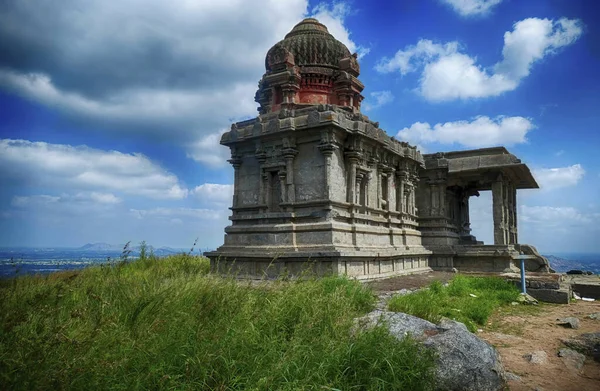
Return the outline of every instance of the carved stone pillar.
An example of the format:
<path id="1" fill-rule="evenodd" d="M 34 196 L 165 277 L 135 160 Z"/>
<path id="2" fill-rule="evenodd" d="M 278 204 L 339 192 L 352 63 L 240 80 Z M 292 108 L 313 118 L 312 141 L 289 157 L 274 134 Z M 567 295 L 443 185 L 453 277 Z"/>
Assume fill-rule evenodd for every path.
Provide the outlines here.
<path id="1" fill-rule="evenodd" d="M 240 173 L 240 167 L 242 163 L 241 157 L 232 152 L 232 158 L 228 162 L 233 165 L 234 171 L 234 175 L 233 208 L 239 206 L 239 195 Z"/>
<path id="2" fill-rule="evenodd" d="M 286 178 L 287 176 L 285 171 L 282 170 L 278 172 L 278 175 L 280 183 L 281 199 L 284 202 L 286 202 L 288 198 L 287 197 L 287 193 Z"/>
<path id="3" fill-rule="evenodd" d="M 387 195 L 385 195 L 385 197 L 387 204 L 387 208 L 385 208 L 389 211 L 393 211 L 395 206 L 394 200 L 392 198 L 393 179 L 395 170 L 391 167 L 387 167 L 384 172 L 386 173 L 387 186 Z M 395 198 L 395 193 L 394 196 Z"/>
<path id="4" fill-rule="evenodd" d="M 363 194 L 363 191 L 361 191 L 362 187 L 362 183 L 365 179 L 365 175 L 363 173 L 359 172 L 360 173 L 357 173 L 355 177 L 355 181 L 356 187 L 354 204 L 355 204 L 366 206 L 366 194 Z M 364 205 L 361 201 L 361 200 L 364 196 Z"/>
<path id="5" fill-rule="evenodd" d="M 429 215 L 432 216 L 436 216 L 438 213 L 438 205 L 437 205 L 439 198 L 437 193 L 438 191 L 437 185 L 435 180 L 431 180 L 428 182 L 430 193 L 430 211 Z"/>
<path id="6" fill-rule="evenodd" d="M 268 189 L 268 176 L 263 167 L 266 160 L 266 153 L 259 147 L 256 152 L 255 156 L 259 164 L 259 205 L 263 206 L 268 204 L 268 195 L 267 197 Z"/>
<path id="7" fill-rule="evenodd" d="M 396 210 L 402 214 L 405 210 L 405 194 L 404 196 L 405 190 L 405 182 L 408 174 L 404 171 L 399 171 L 396 177 L 400 183 L 396 187 Z"/>
<path id="8" fill-rule="evenodd" d="M 514 244 L 518 244 L 518 227 L 517 220 L 518 222 L 517 215 L 518 208 L 517 205 L 517 193 L 516 186 L 513 185 L 512 191 L 513 205 L 513 211 L 512 209 L 513 217 L 513 222 L 512 243 Z"/>
<path id="9" fill-rule="evenodd" d="M 356 204 L 357 194 L 357 165 L 359 160 L 360 154 L 354 152 L 348 153 L 349 170 L 347 182 L 347 202 L 352 204 Z"/>
<path id="10" fill-rule="evenodd" d="M 333 154 L 338 147 L 334 141 L 334 135 L 327 131 L 323 131 L 321 135 L 321 141 L 318 147 L 321 152 L 324 156 L 325 160 L 325 186 L 326 198 L 330 199 L 334 196 L 331 192 L 331 186 L 332 178 L 331 180 L 332 171 L 331 162 Z"/>
<path id="11" fill-rule="evenodd" d="M 439 207 L 439 215 L 443 217 L 446 217 L 446 186 L 445 181 L 440 181 L 439 180 L 438 185 Z"/>
<path id="12" fill-rule="evenodd" d="M 507 244 L 505 232 L 505 222 L 504 191 L 504 184 L 500 176 L 496 181 L 492 183 L 493 212 L 494 234 L 494 245 L 503 245 Z"/>
<path id="13" fill-rule="evenodd" d="M 298 152 L 296 149 L 289 147 L 291 148 L 283 148 L 283 156 L 285 160 L 286 166 L 286 180 L 285 187 L 283 183 L 282 186 L 287 188 L 287 199 L 283 199 L 290 203 L 295 202 L 295 194 L 294 173 L 294 169 L 293 165 L 294 159 Z"/>

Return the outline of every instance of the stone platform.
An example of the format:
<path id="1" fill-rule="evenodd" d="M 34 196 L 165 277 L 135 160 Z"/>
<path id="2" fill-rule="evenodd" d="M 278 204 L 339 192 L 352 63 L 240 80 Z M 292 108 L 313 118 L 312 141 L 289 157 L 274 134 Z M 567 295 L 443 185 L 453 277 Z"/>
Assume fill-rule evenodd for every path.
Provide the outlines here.
<path id="1" fill-rule="evenodd" d="M 338 251 L 322 252 L 315 251 L 308 253 L 297 253 L 275 254 L 271 257 L 267 257 L 263 254 L 244 254 L 223 256 L 208 254 L 211 258 L 211 271 L 220 274 L 234 275 L 240 278 L 259 279 L 272 279 L 284 276 L 299 277 L 304 277 L 334 275 L 344 275 L 361 280 L 380 279 L 394 276 L 418 273 L 427 273 L 433 271 L 428 265 L 428 253 L 418 253 L 397 255 L 351 251 L 342 252 Z"/>

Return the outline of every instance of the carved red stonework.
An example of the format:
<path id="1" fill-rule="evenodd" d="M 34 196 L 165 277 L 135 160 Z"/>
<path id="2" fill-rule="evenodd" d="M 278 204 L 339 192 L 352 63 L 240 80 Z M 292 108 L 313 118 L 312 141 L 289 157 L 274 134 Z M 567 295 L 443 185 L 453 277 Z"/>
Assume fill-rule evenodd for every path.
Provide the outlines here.
<path id="1" fill-rule="evenodd" d="M 356 54 L 352 55 L 344 45 L 333 37 L 316 19 L 308 18 L 297 24 L 285 38 L 268 51 L 265 62 L 266 72 L 260 82 L 255 99 L 260 105 L 259 112 L 263 114 L 278 111 L 283 108 L 291 108 L 306 105 L 332 104 L 360 109 L 360 103 L 363 99 L 361 92 L 364 87 L 357 77 L 360 70 Z"/>

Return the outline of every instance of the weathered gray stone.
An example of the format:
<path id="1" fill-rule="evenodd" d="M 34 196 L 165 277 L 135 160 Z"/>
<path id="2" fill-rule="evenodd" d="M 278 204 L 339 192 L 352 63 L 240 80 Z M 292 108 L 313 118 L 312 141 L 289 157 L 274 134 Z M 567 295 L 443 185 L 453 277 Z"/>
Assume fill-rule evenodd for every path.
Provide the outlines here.
<path id="1" fill-rule="evenodd" d="M 588 315 L 588 318 L 595 320 L 596 320 L 600 319 L 600 312 L 598 312 Z"/>
<path id="2" fill-rule="evenodd" d="M 579 319 L 575 317 L 567 317 L 565 318 L 557 319 L 557 324 L 566 327 L 574 329 L 578 329 L 580 324 Z"/>
<path id="3" fill-rule="evenodd" d="M 435 352 L 438 358 L 436 370 L 437 386 L 439 390 L 474 391 L 499 390 L 505 386 L 505 372 L 497 352 L 493 347 L 469 331 L 464 324 L 450 320 L 445 319 L 437 326 L 432 323 L 410 315 L 399 313 L 376 311 L 362 318 L 358 319 L 357 323 L 363 327 L 371 327 L 376 324 L 384 324 L 396 338 L 401 339 L 409 334 Z"/>
<path id="4" fill-rule="evenodd" d="M 515 374 L 510 372 L 506 372 L 505 375 L 505 379 L 508 381 L 520 382 L 522 381 L 521 377 Z"/>
<path id="5" fill-rule="evenodd" d="M 584 365 L 586 357 L 582 354 L 576 351 L 567 348 L 559 349 L 558 356 L 560 357 L 567 368 L 580 372 Z"/>
<path id="6" fill-rule="evenodd" d="M 538 300 L 543 302 L 561 304 L 568 304 L 570 301 L 570 293 L 568 289 L 562 289 L 558 290 L 550 289 L 528 289 L 526 292 Z"/>
<path id="7" fill-rule="evenodd" d="M 531 353 L 527 354 L 523 356 L 527 361 L 533 364 L 540 365 L 546 364 L 548 360 L 548 356 L 546 352 L 541 350 L 539 351 L 535 351 Z"/>
<path id="8" fill-rule="evenodd" d="M 524 304 L 536 305 L 538 304 L 538 300 L 535 299 L 535 298 L 528 294 L 520 294 L 517 299 L 517 303 Z"/>
<path id="9" fill-rule="evenodd" d="M 562 340 L 563 344 L 587 356 L 594 358 L 594 360 L 600 362 L 600 332 L 593 333 L 585 333 L 572 338 Z"/>

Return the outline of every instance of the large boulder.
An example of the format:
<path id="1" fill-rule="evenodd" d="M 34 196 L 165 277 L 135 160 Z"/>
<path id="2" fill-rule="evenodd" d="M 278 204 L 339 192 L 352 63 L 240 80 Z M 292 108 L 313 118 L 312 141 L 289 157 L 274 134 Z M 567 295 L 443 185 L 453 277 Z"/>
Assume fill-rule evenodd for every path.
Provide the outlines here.
<path id="1" fill-rule="evenodd" d="M 581 334 L 572 338 L 564 339 L 562 341 L 565 345 L 587 356 L 592 357 L 595 361 L 600 362 L 600 332 L 596 332 L 592 333 L 587 333 Z"/>
<path id="2" fill-rule="evenodd" d="M 497 352 L 493 347 L 470 332 L 464 324 L 449 320 L 444 320 L 438 325 L 407 314 L 384 311 L 375 311 L 357 320 L 359 327 L 372 327 L 378 324 L 384 324 L 395 338 L 401 339 L 409 335 L 434 351 L 437 356 L 436 376 L 438 390 L 475 391 L 500 390 L 505 386 L 504 376 L 505 372 Z"/>

